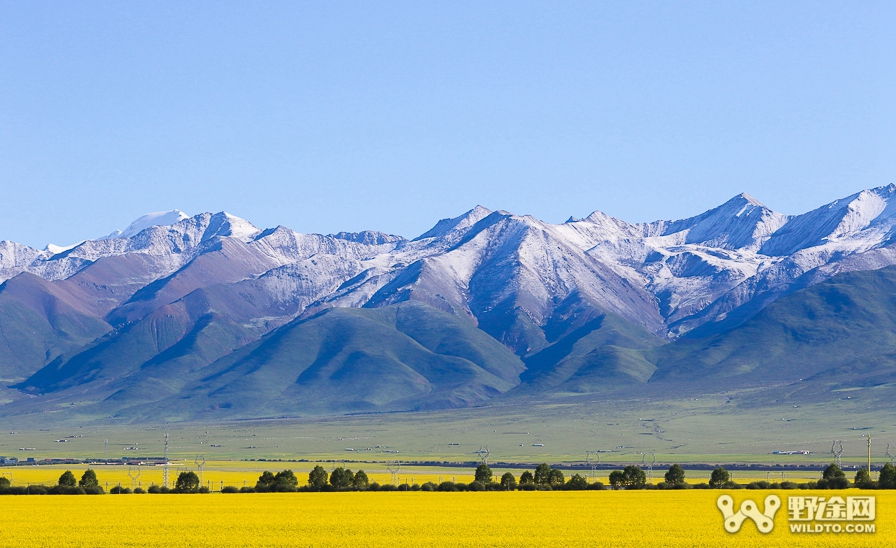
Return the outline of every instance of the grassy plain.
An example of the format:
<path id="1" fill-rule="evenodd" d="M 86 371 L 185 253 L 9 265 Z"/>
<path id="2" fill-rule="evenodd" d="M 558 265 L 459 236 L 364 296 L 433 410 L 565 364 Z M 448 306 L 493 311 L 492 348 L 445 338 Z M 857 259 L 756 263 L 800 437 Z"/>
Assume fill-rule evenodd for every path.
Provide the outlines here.
<path id="1" fill-rule="evenodd" d="M 483 546 L 487 547 L 542 546 L 584 547 L 605 546 L 637 547 L 812 546 L 883 546 L 896 544 L 896 531 L 890 510 L 896 506 L 896 492 L 874 492 L 878 499 L 877 531 L 872 534 L 846 534 L 794 535 L 788 531 L 786 508 L 776 515 L 774 531 L 763 536 L 749 520 L 736 535 L 723 531 L 721 512 L 716 508 L 717 491 L 593 491 L 589 492 L 426 493 L 330 493 L 226 495 L 169 495 L 0 497 L 0 510 L 5 518 L 0 528 L 0 546 L 27 548 L 40 546 L 69 547 L 153 547 L 157 546 L 218 547 L 236 546 L 249 547 L 300 546 L 328 547 L 359 546 Z M 736 506 L 745 498 L 758 499 L 757 492 L 733 492 Z M 798 494 L 831 495 L 803 491 Z M 789 492 L 779 492 L 783 499 Z"/>
<path id="2" fill-rule="evenodd" d="M 781 386 L 760 390 L 715 393 L 710 395 L 681 393 L 677 399 L 653 397 L 648 387 L 625 399 L 603 400 L 599 395 L 573 396 L 480 408 L 319 418 L 240 421 L 210 424 L 123 424 L 109 418 L 83 422 L 66 422 L 62 412 L 51 417 L 6 417 L 0 436 L 0 455 L 37 459 L 71 457 L 113 458 L 147 456 L 162 457 L 164 432 L 170 432 L 170 455 L 190 462 L 200 453 L 210 460 L 251 459 L 378 461 L 397 460 L 459 463 L 475 461 L 477 448 L 489 447 L 491 462 L 526 463 L 583 463 L 586 451 L 603 450 L 603 462 L 640 463 L 646 454 L 655 453 L 658 463 L 750 463 L 792 465 L 829 463 L 832 439 L 844 440 L 844 463 L 853 466 L 865 461 L 867 434 L 873 436 L 873 459 L 878 466 L 884 462 L 887 442 L 896 444 L 896 413 L 890 412 L 874 388 L 818 394 L 802 392 L 800 387 Z M 773 451 L 808 450 L 810 455 L 773 455 Z"/>

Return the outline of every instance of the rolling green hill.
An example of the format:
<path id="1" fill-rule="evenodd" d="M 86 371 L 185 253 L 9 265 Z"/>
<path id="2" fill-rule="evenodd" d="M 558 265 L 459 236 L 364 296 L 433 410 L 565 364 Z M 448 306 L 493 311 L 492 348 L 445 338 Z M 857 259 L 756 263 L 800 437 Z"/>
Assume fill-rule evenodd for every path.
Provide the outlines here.
<path id="1" fill-rule="evenodd" d="M 458 407 L 481 402 L 507 391 L 517 384 L 523 365 L 508 349 L 463 319 L 419 303 L 408 302 L 377 309 L 330 309 L 311 318 L 288 324 L 261 340 L 230 355 L 209 367 L 209 372 L 185 391 L 186 402 L 195 412 L 221 410 L 226 414 L 323 414 L 350 411 L 384 411 L 400 409 Z"/>
<path id="2" fill-rule="evenodd" d="M 171 420 L 210 420 L 257 417 L 305 416 L 454 408 L 489 403 L 498 404 L 599 393 L 601 398 L 627 397 L 647 389 L 654 400 L 758 388 L 751 405 L 771 405 L 799 390 L 801 403 L 829 399 L 835 391 L 865 387 L 887 387 L 896 383 L 896 267 L 841 275 L 785 297 L 733 330 L 710 337 L 667 343 L 620 317 L 571 305 L 541 329 L 546 344 L 522 358 L 464 318 L 412 300 L 378 308 L 331 308 L 310 317 L 296 319 L 264 335 L 246 321 L 270 305 L 243 288 L 235 293 L 218 286 L 196 291 L 138 321 L 104 335 L 78 353 L 58 358 L 19 386 L 38 397 L 17 405 L 15 412 L 41 412 L 49 406 L 75 405 L 65 412 L 85 419 L 112 415 L 137 422 L 156 416 Z M 12 312 L 29 317 L 20 304 L 5 303 L 0 292 L 0 309 L 8 325 Z M 247 305 L 233 295 L 240 294 L 259 308 L 241 316 Z"/>
<path id="3" fill-rule="evenodd" d="M 644 354 L 658 367 L 649 382 L 658 383 L 673 381 L 735 386 L 739 385 L 819 380 L 828 383 L 863 384 L 893 382 L 896 377 L 896 267 L 878 270 L 840 274 L 827 281 L 784 297 L 769 306 L 744 324 L 728 332 L 702 339 L 679 341 Z"/>
<path id="4" fill-rule="evenodd" d="M 87 416 L 120 415 L 124 417 L 164 416 L 176 419 L 203 417 L 306 415 L 352 412 L 460 407 L 480 403 L 516 387 L 524 365 L 516 355 L 466 320 L 413 301 L 376 309 L 329 309 L 312 317 L 291 322 L 259 340 L 230 353 L 237 334 L 236 324 L 212 315 L 191 319 L 183 308 L 167 307 L 111 337 L 64 365 L 46 367 L 21 386 L 50 400 L 70 398 L 69 393 L 94 402 L 77 410 Z M 211 364 L 210 357 L 218 358 L 223 351 L 227 355 Z"/>
<path id="5" fill-rule="evenodd" d="M 520 378 L 524 382 L 516 391 L 523 393 L 535 393 L 546 390 L 556 390 L 581 393 L 610 391 L 625 385 L 645 383 L 657 368 L 645 355 L 644 350 L 662 345 L 663 341 L 641 328 L 614 315 L 609 314 L 595 317 L 570 330 L 549 346 L 525 358 L 527 369 Z"/>
<path id="6" fill-rule="evenodd" d="M 84 313 L 70 303 L 74 299 L 64 288 L 30 274 L 25 273 L 0 284 L 0 355 L 2 359 L 0 378 L 6 382 L 19 381 L 32 374 L 50 361 L 74 352 L 110 330 L 111 326 L 100 319 Z"/>

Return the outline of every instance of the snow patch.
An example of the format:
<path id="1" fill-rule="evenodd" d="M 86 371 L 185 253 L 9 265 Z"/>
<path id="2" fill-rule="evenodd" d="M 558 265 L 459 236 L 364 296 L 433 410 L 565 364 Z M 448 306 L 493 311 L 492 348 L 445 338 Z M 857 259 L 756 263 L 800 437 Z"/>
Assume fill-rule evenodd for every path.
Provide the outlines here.
<path id="1" fill-rule="evenodd" d="M 72 249 L 85 242 L 83 241 L 74 244 L 66 246 L 60 246 L 53 244 L 48 244 L 44 250 L 54 255 L 59 254 Z"/>
<path id="2" fill-rule="evenodd" d="M 117 230 L 106 236 L 96 239 L 101 240 L 123 238 L 131 238 L 143 230 L 155 226 L 170 226 L 190 217 L 180 210 L 176 210 L 149 213 L 140 217 L 134 221 L 123 231 Z"/>

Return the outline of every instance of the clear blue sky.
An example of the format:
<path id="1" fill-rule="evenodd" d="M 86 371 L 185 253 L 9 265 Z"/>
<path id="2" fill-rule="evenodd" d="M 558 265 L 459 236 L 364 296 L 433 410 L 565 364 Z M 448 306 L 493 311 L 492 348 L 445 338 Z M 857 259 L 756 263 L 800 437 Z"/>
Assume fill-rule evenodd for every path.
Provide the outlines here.
<path id="1" fill-rule="evenodd" d="M 689 217 L 745 191 L 779 212 L 799 213 L 860 190 L 896 181 L 896 2 L 561 2 L 220 2 L 34 2 L 0 0 L 0 238 L 42 247 L 48 242 L 65 244 L 122 228 L 144 212 L 179 208 L 188 213 L 227 210 L 265 228 L 281 224 L 303 232 L 375 229 L 414 237 L 443 217 L 455 216 L 478 204 L 557 222 L 597 210 L 631 221 Z"/>

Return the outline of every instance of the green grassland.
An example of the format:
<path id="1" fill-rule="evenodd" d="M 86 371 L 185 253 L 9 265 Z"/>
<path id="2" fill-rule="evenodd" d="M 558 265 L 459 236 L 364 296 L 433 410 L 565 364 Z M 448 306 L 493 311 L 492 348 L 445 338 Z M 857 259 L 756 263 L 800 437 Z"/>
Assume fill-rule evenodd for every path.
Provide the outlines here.
<path id="1" fill-rule="evenodd" d="M 477 461 L 476 449 L 488 446 L 491 462 L 522 463 L 583 463 L 586 451 L 600 451 L 603 463 L 640 463 L 655 453 L 658 463 L 750 463 L 791 466 L 829 463 L 832 439 L 844 440 L 844 464 L 864 463 L 866 452 L 865 435 L 872 435 L 874 462 L 883 464 L 887 443 L 896 443 L 896 417 L 885 404 L 887 393 L 875 394 L 875 388 L 818 394 L 801 394 L 799 388 L 790 385 L 703 395 L 682 394 L 677 398 L 658 398 L 645 389 L 608 400 L 595 396 L 558 396 L 551 399 L 508 401 L 504 405 L 442 411 L 375 414 L 304 420 L 291 419 L 144 425 L 118 425 L 110 418 L 103 424 L 69 425 L 49 429 L 29 424 L 23 417 L 7 419 L 0 437 L 0 455 L 37 458 L 103 458 L 104 440 L 109 439 L 107 454 L 109 458 L 162 456 L 164 431 L 170 432 L 170 455 L 177 458 L 191 458 L 200 453 L 213 460 L 267 459 L 362 462 L 386 461 L 463 463 Z M 775 455 L 774 451 L 810 450 L 810 455 Z"/>

